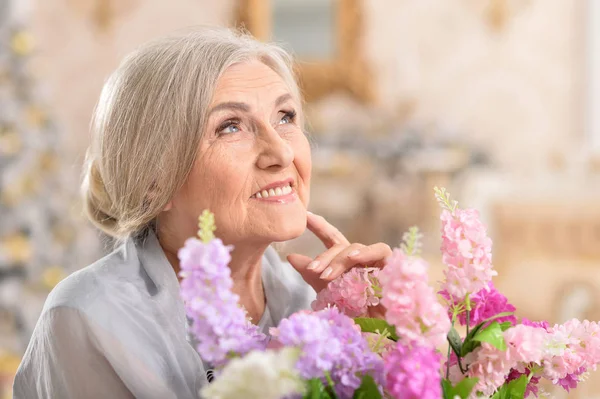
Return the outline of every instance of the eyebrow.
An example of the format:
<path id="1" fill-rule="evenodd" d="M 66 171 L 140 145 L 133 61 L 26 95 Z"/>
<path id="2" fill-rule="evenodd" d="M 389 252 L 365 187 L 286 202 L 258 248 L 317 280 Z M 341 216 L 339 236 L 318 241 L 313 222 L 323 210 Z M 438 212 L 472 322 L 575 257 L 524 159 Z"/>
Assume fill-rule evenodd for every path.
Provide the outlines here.
<path id="1" fill-rule="evenodd" d="M 250 112 L 250 107 L 248 104 L 240 102 L 223 102 L 213 107 L 210 111 L 208 115 L 210 115 L 215 112 L 226 109 L 230 109 L 245 112 Z M 290 93 L 285 93 L 277 98 L 274 104 L 275 108 L 281 105 L 293 97 Z"/>

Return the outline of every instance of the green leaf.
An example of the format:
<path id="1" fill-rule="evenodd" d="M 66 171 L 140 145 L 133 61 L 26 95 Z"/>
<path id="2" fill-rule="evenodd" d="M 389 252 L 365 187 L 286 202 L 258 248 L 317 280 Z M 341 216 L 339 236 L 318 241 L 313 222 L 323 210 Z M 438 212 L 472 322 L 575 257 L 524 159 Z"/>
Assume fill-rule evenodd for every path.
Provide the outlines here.
<path id="1" fill-rule="evenodd" d="M 475 349 L 481 345 L 481 343 L 473 340 L 473 337 L 481 330 L 485 323 L 480 323 L 469 331 L 462 345 L 461 353 L 462 357 L 471 352 Z"/>
<path id="2" fill-rule="evenodd" d="M 317 378 L 313 378 L 307 382 L 308 388 L 306 393 L 303 397 L 303 399 L 322 399 L 329 398 L 329 395 L 325 392 L 325 388 L 321 380 Z"/>
<path id="3" fill-rule="evenodd" d="M 462 341 L 461 337 L 457 331 L 453 326 L 449 332 L 448 331 L 447 339 L 451 347 L 455 354 L 459 357 L 461 357 Z"/>
<path id="4" fill-rule="evenodd" d="M 490 399 L 523 399 L 525 394 L 526 388 L 528 384 L 529 380 L 528 376 L 522 375 L 519 379 L 513 380 L 508 383 L 505 383 Z"/>
<path id="5" fill-rule="evenodd" d="M 376 318 L 366 318 L 360 317 L 358 318 L 354 318 L 354 322 L 360 326 L 362 332 L 381 333 L 385 330 L 390 333 L 389 339 L 395 341 L 399 340 L 395 330 L 395 327 L 389 324 L 384 320 Z"/>
<path id="6" fill-rule="evenodd" d="M 326 371 L 325 374 L 328 384 L 325 388 L 325 390 L 328 394 L 327 398 L 338 399 L 338 397 L 335 390 L 335 385 L 328 371 Z"/>
<path id="7" fill-rule="evenodd" d="M 446 379 L 442 380 L 442 385 L 443 395 L 444 399 L 455 399 L 456 395 L 462 399 L 466 399 L 468 398 L 479 379 L 477 378 L 469 378 L 467 377 L 460 381 L 456 386 L 452 386 L 451 382 Z"/>
<path id="8" fill-rule="evenodd" d="M 469 397 L 474 387 L 480 379 L 476 378 L 470 378 L 466 377 L 454 387 L 454 394 L 460 396 L 461 399 L 465 399 Z"/>
<path id="9" fill-rule="evenodd" d="M 441 383 L 442 385 L 443 399 L 455 399 L 452 395 L 453 389 L 453 387 L 450 381 L 446 379 L 442 379 Z"/>
<path id="10" fill-rule="evenodd" d="M 462 346 L 461 352 L 462 358 L 477 348 L 481 345 L 481 342 L 488 342 L 486 337 L 491 333 L 483 334 L 483 339 L 476 339 L 482 332 L 490 328 L 494 329 L 490 332 L 495 333 L 502 332 L 511 327 L 510 322 L 505 322 L 501 324 L 494 322 L 490 324 L 484 328 L 485 324 L 490 321 L 483 321 L 475 326 L 467 335 L 464 340 Z M 501 313 L 493 317 L 499 316 L 506 315 Z M 500 346 L 506 345 L 498 342 Z M 501 341 L 504 342 L 503 336 Z M 499 327 L 491 327 L 494 325 Z"/>
<path id="11" fill-rule="evenodd" d="M 374 380 L 372 376 L 368 375 L 363 376 L 361 384 L 358 389 L 354 392 L 353 399 L 381 399 L 382 397 L 378 387 Z"/>
<path id="12" fill-rule="evenodd" d="M 508 399 L 520 399 L 524 398 L 525 393 L 529 380 L 528 376 L 523 375 L 518 379 L 514 380 L 508 383 Z"/>
<path id="13" fill-rule="evenodd" d="M 512 323 L 508 321 L 506 322 L 500 323 L 500 327 L 502 331 L 506 331 L 508 329 L 512 327 Z"/>
<path id="14" fill-rule="evenodd" d="M 481 342 L 480 342 L 473 340 L 468 340 L 470 341 L 465 340 L 463 344 L 461 349 L 461 353 L 462 357 L 466 356 L 469 353 L 473 351 L 480 346 L 481 346 Z"/>
<path id="15" fill-rule="evenodd" d="M 488 326 L 478 332 L 473 338 L 474 341 L 482 342 L 486 342 L 490 344 L 500 350 L 506 350 L 506 344 L 503 336 L 503 332 L 501 328 L 499 323 L 493 322 Z"/>

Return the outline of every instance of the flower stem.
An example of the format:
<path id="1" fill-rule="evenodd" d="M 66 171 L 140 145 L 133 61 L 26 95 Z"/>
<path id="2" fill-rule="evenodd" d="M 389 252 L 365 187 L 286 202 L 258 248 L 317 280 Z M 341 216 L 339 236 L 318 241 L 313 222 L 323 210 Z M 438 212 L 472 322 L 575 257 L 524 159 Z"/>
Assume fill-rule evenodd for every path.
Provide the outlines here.
<path id="1" fill-rule="evenodd" d="M 450 378 L 449 377 L 450 364 L 451 346 L 449 341 L 448 346 L 447 356 L 446 369 L 446 379 Z M 452 329 L 454 326 L 455 317 L 453 315 L 451 326 Z"/>
<path id="2" fill-rule="evenodd" d="M 470 324 L 470 312 L 468 309 L 466 312 L 466 332 L 467 336 L 469 334 Z"/>
<path id="3" fill-rule="evenodd" d="M 467 294 L 465 298 L 466 318 L 466 332 L 467 336 L 469 334 L 470 324 L 470 316 L 471 306 L 469 294 Z"/>
<path id="4" fill-rule="evenodd" d="M 447 356 L 446 369 L 446 379 L 450 378 L 449 377 L 450 363 L 451 347 L 449 343 L 448 348 Z"/>

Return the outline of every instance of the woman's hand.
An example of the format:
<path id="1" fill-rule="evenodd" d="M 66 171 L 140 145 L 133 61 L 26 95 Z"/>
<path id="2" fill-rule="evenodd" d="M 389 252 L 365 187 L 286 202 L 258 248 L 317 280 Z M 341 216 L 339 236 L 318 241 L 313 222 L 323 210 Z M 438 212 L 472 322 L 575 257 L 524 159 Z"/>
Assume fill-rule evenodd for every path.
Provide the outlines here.
<path id="1" fill-rule="evenodd" d="M 314 259 L 300 254 L 291 254 L 286 258 L 294 268 L 299 272 L 306 282 L 318 292 L 326 287 L 328 283 L 354 267 L 383 267 L 386 259 L 392 254 L 391 248 L 386 243 L 378 243 L 368 246 L 357 243 L 350 243 L 339 230 L 329 223 L 322 217 L 308 212 L 307 227 L 312 232 L 323 242 L 327 249 Z"/>

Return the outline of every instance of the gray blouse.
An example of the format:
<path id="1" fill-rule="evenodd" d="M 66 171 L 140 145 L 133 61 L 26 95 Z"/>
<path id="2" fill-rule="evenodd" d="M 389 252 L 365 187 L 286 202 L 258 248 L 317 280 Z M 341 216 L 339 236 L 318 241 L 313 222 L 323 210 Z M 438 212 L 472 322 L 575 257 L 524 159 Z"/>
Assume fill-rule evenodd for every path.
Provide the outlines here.
<path id="1" fill-rule="evenodd" d="M 71 275 L 54 288 L 48 297 L 14 381 L 13 394 L 15 399 L 50 398 L 198 398 L 201 386 L 207 382 L 206 367 L 190 342 L 187 330 L 188 324 L 176 276 L 154 234 L 150 233 L 143 241 L 130 239 L 117 250 L 95 263 Z M 300 309 L 308 309 L 316 293 L 288 263 L 282 262 L 271 247 L 263 255 L 262 277 L 266 298 L 266 310 L 258 324 L 265 333 L 283 318 Z"/>

